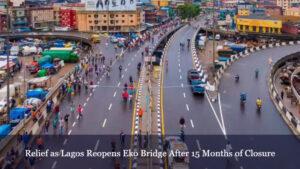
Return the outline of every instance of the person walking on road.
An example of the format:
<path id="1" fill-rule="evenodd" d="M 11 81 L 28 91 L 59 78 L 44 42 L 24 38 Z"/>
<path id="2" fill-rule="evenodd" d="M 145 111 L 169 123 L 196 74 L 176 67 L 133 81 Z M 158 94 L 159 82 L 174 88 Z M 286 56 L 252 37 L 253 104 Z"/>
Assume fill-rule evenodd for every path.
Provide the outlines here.
<path id="1" fill-rule="evenodd" d="M 50 123 L 48 119 L 45 121 L 45 134 L 48 134 L 49 128 Z"/>
<path id="2" fill-rule="evenodd" d="M 69 114 L 65 114 L 64 118 L 65 126 L 65 132 L 66 134 L 68 130 L 68 126 Z"/>
<path id="3" fill-rule="evenodd" d="M 59 125 L 60 131 L 59 130 L 60 133 L 58 134 L 62 135 L 63 133 L 64 125 L 64 121 L 62 117 L 61 117 L 59 121 Z"/>
<path id="4" fill-rule="evenodd" d="M 77 110 L 79 117 L 80 119 L 82 116 L 83 109 L 81 105 L 82 104 L 79 104 Z"/>

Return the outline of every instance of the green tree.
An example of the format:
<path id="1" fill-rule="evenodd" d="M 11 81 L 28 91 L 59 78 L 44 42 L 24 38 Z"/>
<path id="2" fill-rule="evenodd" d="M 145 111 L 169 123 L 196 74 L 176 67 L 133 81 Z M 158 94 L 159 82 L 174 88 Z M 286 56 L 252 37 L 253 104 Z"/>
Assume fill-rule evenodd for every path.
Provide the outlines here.
<path id="1" fill-rule="evenodd" d="M 182 19 L 190 19 L 199 15 L 200 11 L 200 9 L 198 5 L 192 4 L 186 4 L 178 6 L 177 10 L 179 15 Z"/>

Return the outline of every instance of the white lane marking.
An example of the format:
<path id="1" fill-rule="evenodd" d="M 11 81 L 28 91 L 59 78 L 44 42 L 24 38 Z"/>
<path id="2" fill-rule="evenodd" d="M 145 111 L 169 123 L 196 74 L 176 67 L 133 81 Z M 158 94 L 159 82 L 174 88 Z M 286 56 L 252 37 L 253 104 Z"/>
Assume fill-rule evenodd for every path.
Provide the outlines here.
<path id="1" fill-rule="evenodd" d="M 76 118 L 79 119 L 79 115 L 78 114 Z"/>
<path id="2" fill-rule="evenodd" d="M 181 73 L 181 69 L 179 69 L 179 73 Z"/>
<path id="3" fill-rule="evenodd" d="M 190 119 L 191 127 L 194 128 L 194 124 L 192 120 L 193 119 Z"/>
<path id="4" fill-rule="evenodd" d="M 116 92 L 115 90 L 113 97 L 117 96 L 116 95 Z"/>
<path id="5" fill-rule="evenodd" d="M 198 150 L 202 150 L 201 149 L 200 143 L 198 139 L 196 139 L 196 142 Z"/>
<path id="6" fill-rule="evenodd" d="M 224 131 L 226 132 L 226 130 L 224 122 L 223 113 L 222 109 L 221 98 L 220 93 L 218 93 L 218 101 L 220 114 L 221 118 L 221 123 L 222 121 Z"/>
<path id="7" fill-rule="evenodd" d="M 180 79 L 182 79 L 182 76 L 180 74 Z"/>
<path id="8" fill-rule="evenodd" d="M 57 161 L 54 161 L 52 165 L 51 169 L 54 169 L 56 167 Z"/>
<path id="9" fill-rule="evenodd" d="M 131 63 L 129 61 L 128 65 L 129 67 Z"/>
<path id="10" fill-rule="evenodd" d="M 183 96 L 185 99 L 186 97 L 186 95 L 184 91 Z"/>
<path id="11" fill-rule="evenodd" d="M 92 94 L 91 92 L 89 96 L 90 96 L 91 98 Z"/>
<path id="12" fill-rule="evenodd" d="M 73 122 L 72 126 L 73 128 L 76 124 L 76 122 Z"/>
<path id="13" fill-rule="evenodd" d="M 119 87 L 120 85 L 120 81 L 117 86 Z"/>
<path id="14" fill-rule="evenodd" d="M 63 143 L 63 145 L 67 145 L 66 144 L 68 140 L 69 139 L 65 139 Z"/>
<path id="15" fill-rule="evenodd" d="M 182 82 L 181 85 L 182 89 L 184 87 Z"/>
<path id="16" fill-rule="evenodd" d="M 97 151 L 99 144 L 99 139 L 98 139 L 95 145 L 94 150 L 95 151 Z"/>
<path id="17" fill-rule="evenodd" d="M 181 66 L 179 62 L 178 66 L 180 67 Z"/>
<path id="18" fill-rule="evenodd" d="M 227 139 L 226 132 L 224 130 L 222 125 L 220 121 L 218 116 L 217 115 L 215 110 L 211 102 L 207 93 L 205 91 L 205 95 L 208 101 L 213 112 L 216 119 L 223 134 Z"/>
<path id="19" fill-rule="evenodd" d="M 189 111 L 189 105 L 187 103 L 186 106 L 187 111 Z"/>
<path id="20" fill-rule="evenodd" d="M 86 101 L 88 102 L 90 98 L 89 96 Z"/>
<path id="21" fill-rule="evenodd" d="M 103 129 L 105 127 L 107 119 L 105 118 L 102 125 Z"/>
<path id="22" fill-rule="evenodd" d="M 243 169 L 243 166 L 240 166 L 240 169 Z"/>
<path id="23" fill-rule="evenodd" d="M 85 107 L 87 103 L 85 103 L 84 102 L 83 107 Z"/>
<path id="24" fill-rule="evenodd" d="M 71 129 L 68 133 L 68 135 L 70 135 L 72 131 Z"/>
<path id="25" fill-rule="evenodd" d="M 126 67 L 125 72 L 127 72 L 127 68 Z"/>
<path id="26" fill-rule="evenodd" d="M 108 110 L 111 110 L 112 107 L 112 103 L 110 103 Z"/>
<path id="27" fill-rule="evenodd" d="M 121 77 L 123 80 L 124 76 L 124 75 L 122 75 Z"/>

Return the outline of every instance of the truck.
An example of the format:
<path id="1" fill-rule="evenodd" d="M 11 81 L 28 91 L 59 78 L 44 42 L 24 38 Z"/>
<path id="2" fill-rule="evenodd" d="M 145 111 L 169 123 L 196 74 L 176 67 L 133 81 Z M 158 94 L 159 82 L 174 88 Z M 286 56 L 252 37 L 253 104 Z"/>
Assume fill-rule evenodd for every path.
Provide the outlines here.
<path id="1" fill-rule="evenodd" d="M 92 34 L 91 37 L 91 41 L 94 43 L 100 43 L 101 42 L 100 37 L 100 35 L 96 34 Z"/>
<path id="2" fill-rule="evenodd" d="M 176 136 L 169 136 L 165 138 L 165 147 L 169 155 L 170 154 L 173 152 L 178 151 L 181 153 L 188 153 L 188 149 L 186 144 L 180 137 Z M 171 169 L 189 169 L 189 156 L 174 156 L 170 155 L 169 157 L 168 155 L 168 168 Z"/>
<path id="3" fill-rule="evenodd" d="M 60 59 L 67 63 L 74 63 L 78 61 L 79 59 L 78 55 L 76 54 L 72 51 L 56 50 L 47 50 L 43 52 L 42 51 L 42 56 L 46 56 L 47 55 L 51 56 L 52 60 L 54 60 L 56 58 Z"/>

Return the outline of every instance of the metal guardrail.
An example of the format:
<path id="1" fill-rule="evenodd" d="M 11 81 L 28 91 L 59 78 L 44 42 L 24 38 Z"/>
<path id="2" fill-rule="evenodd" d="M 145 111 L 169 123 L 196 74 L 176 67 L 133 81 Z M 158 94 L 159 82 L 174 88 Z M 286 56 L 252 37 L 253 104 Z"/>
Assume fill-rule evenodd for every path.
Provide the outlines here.
<path id="1" fill-rule="evenodd" d="M 298 92 L 293 84 L 294 78 L 296 75 L 296 74 L 300 74 L 300 67 L 299 67 L 292 73 L 291 78 L 291 87 L 293 92 L 297 99 L 299 104 L 300 104 L 300 93 Z"/>
<path id="2" fill-rule="evenodd" d="M 300 120 L 296 117 L 288 110 L 287 109 L 282 102 L 281 98 L 279 93 L 274 86 L 274 76 L 277 70 L 285 63 L 289 60 L 290 60 L 299 56 L 300 54 L 300 52 L 296 52 L 298 53 L 293 53 L 295 54 L 288 55 L 280 59 L 272 66 L 269 79 L 268 81 L 269 87 L 270 96 L 271 96 L 273 102 L 278 110 L 281 114 L 284 119 L 289 126 L 293 133 L 300 138 Z"/>

